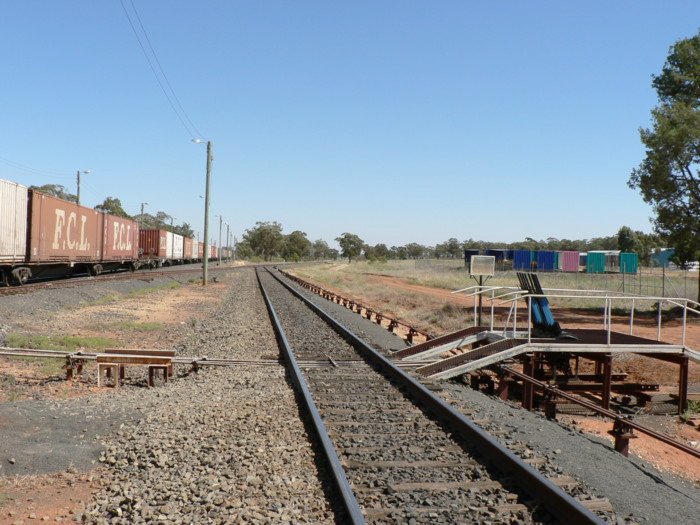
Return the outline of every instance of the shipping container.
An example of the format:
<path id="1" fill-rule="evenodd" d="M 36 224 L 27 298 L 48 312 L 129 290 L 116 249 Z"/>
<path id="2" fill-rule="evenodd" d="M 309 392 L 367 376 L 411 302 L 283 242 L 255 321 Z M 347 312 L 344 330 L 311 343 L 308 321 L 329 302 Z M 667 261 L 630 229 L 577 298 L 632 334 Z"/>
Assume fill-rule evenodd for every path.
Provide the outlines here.
<path id="1" fill-rule="evenodd" d="M 529 250 L 513 250 L 513 269 L 518 270 L 524 270 L 528 271 L 532 270 L 533 252 Z"/>
<path id="2" fill-rule="evenodd" d="M 671 259 L 675 253 L 675 248 L 661 248 L 651 254 L 650 263 L 651 267 L 661 267 L 668 268 L 672 263 Z"/>
<path id="3" fill-rule="evenodd" d="M 636 274 L 638 271 L 638 254 L 636 253 L 622 252 L 624 253 L 620 253 L 620 272 L 628 274 Z"/>
<path id="4" fill-rule="evenodd" d="M 192 239 L 188 237 L 184 237 L 184 252 L 183 259 L 190 260 L 192 260 L 196 257 L 193 257 L 193 239 Z"/>
<path id="5" fill-rule="evenodd" d="M 464 252 L 464 257 L 465 265 L 468 269 L 470 267 L 471 257 L 475 255 L 479 255 L 479 250 L 477 249 L 465 249 Z"/>
<path id="6" fill-rule="evenodd" d="M 536 254 L 536 262 L 538 271 L 551 272 L 555 270 L 554 262 L 555 263 L 554 251 L 537 251 Z"/>
<path id="7" fill-rule="evenodd" d="M 0 179 L 0 264 L 24 263 L 26 255 L 27 229 L 28 189 L 24 186 Z"/>
<path id="8" fill-rule="evenodd" d="M 554 269 L 558 271 L 562 270 L 561 269 L 562 264 L 561 257 L 561 252 L 559 251 L 554 251 Z"/>
<path id="9" fill-rule="evenodd" d="M 218 251 L 217 246 L 213 245 L 212 244 L 210 251 L 210 259 L 217 259 L 218 257 Z"/>
<path id="10" fill-rule="evenodd" d="M 166 259 L 173 259 L 174 247 L 174 236 L 173 232 L 167 231 L 166 232 Z"/>
<path id="11" fill-rule="evenodd" d="M 619 273 L 620 269 L 619 260 L 619 252 L 613 253 L 605 253 L 605 271 L 609 273 Z"/>
<path id="12" fill-rule="evenodd" d="M 129 260 L 131 261 L 139 259 L 139 232 L 138 223 L 130 219 L 123 218 L 108 214 L 103 214 L 103 246 L 102 251 L 103 255 L 102 262 L 111 261 L 124 261 Z"/>
<path id="13" fill-rule="evenodd" d="M 587 273 L 605 273 L 605 252 L 588 252 L 587 255 L 587 264 L 586 262 Z"/>
<path id="14" fill-rule="evenodd" d="M 204 256 L 204 243 L 202 242 L 198 242 L 197 245 L 197 259 L 203 260 Z"/>
<path id="15" fill-rule="evenodd" d="M 139 251 L 142 258 L 149 259 L 165 259 L 167 255 L 167 231 L 156 229 L 146 229 L 139 232 Z"/>
<path id="16" fill-rule="evenodd" d="M 560 253 L 561 270 L 565 272 L 578 272 L 580 265 L 580 255 L 578 251 L 564 251 Z"/>
<path id="17" fill-rule="evenodd" d="M 182 235 L 177 234 L 173 234 L 173 253 L 172 258 L 175 260 L 182 260 L 184 257 L 184 239 Z"/>
<path id="18" fill-rule="evenodd" d="M 191 239 L 190 256 L 190 258 L 194 261 L 198 259 L 198 243 L 195 239 Z"/>
<path id="19" fill-rule="evenodd" d="M 38 192 L 29 190 L 29 213 L 31 217 L 29 259 L 30 263 L 52 263 L 97 262 L 101 261 L 102 241 L 102 214 L 92 209 Z"/>
<path id="20" fill-rule="evenodd" d="M 486 249 L 483 255 L 494 256 L 496 262 L 501 262 L 510 259 L 509 252 L 512 256 L 512 251 L 505 249 Z"/>
<path id="21" fill-rule="evenodd" d="M 588 254 L 584 252 L 580 252 L 579 255 L 579 266 L 587 270 L 587 268 Z"/>

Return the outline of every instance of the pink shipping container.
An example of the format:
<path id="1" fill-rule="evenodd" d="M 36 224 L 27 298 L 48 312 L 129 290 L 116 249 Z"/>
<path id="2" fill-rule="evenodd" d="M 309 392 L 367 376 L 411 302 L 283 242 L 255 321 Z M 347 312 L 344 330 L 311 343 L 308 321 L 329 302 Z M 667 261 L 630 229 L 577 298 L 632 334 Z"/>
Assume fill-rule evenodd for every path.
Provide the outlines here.
<path id="1" fill-rule="evenodd" d="M 203 259 L 204 251 L 204 243 L 202 242 L 198 242 L 198 253 L 197 258 L 199 259 Z"/>
<path id="2" fill-rule="evenodd" d="M 210 258 L 215 259 L 218 257 L 218 251 L 217 247 L 212 245 L 210 251 Z"/>
<path id="3" fill-rule="evenodd" d="M 102 239 L 102 214 L 92 209 L 38 192 L 30 190 L 29 213 L 31 220 L 31 230 L 29 240 L 29 262 L 34 263 L 69 262 L 97 262 L 101 261 Z"/>
<path id="4" fill-rule="evenodd" d="M 560 251 L 561 267 L 562 271 L 567 272 L 579 272 L 579 251 Z"/>
<path id="5" fill-rule="evenodd" d="M 165 258 L 167 254 L 166 251 L 167 233 L 165 230 L 151 229 L 145 229 L 139 231 L 139 250 L 142 258 Z"/>
<path id="6" fill-rule="evenodd" d="M 137 222 L 127 219 L 108 214 L 104 214 L 103 225 L 104 223 L 103 250 L 103 261 L 113 261 L 136 260 L 139 258 L 139 230 Z"/>
<path id="7" fill-rule="evenodd" d="M 193 242 L 192 238 L 184 237 L 184 253 L 183 258 L 186 259 L 192 259 Z"/>

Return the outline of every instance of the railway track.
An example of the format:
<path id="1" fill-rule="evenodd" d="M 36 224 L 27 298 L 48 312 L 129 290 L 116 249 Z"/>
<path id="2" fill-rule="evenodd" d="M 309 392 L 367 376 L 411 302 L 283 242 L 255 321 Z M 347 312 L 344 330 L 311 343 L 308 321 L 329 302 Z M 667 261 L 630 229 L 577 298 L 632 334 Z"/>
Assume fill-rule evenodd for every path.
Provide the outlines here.
<path id="1" fill-rule="evenodd" d="M 258 279 L 294 384 L 304 400 L 342 505 L 343 521 L 355 523 L 465 523 L 489 521 L 496 523 L 530 523 L 553 521 L 572 523 L 600 523 L 600 519 L 579 502 L 504 447 L 465 417 L 318 309 L 269 271 L 258 269 Z M 329 362 L 325 367 L 306 367 L 304 361 L 319 362 L 325 359 Z"/>
<path id="2" fill-rule="evenodd" d="M 0 296 L 17 295 L 26 294 L 48 289 L 56 289 L 71 288 L 90 284 L 139 279 L 143 280 L 177 275 L 188 274 L 198 275 L 202 273 L 201 266 L 193 264 L 185 267 L 174 267 L 164 270 L 139 270 L 132 272 L 127 270 L 116 273 L 92 276 L 69 277 L 43 281 L 32 282 L 19 286 L 0 286 Z M 209 273 L 248 267 L 251 265 L 241 265 L 239 266 L 209 266 Z"/>

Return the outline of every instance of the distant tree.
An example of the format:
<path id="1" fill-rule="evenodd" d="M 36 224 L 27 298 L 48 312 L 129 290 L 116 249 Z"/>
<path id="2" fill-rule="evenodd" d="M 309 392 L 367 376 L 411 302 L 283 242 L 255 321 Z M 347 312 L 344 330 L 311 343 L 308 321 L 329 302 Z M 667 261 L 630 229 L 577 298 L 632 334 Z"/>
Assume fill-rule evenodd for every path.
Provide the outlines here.
<path id="1" fill-rule="evenodd" d="M 353 258 L 359 257 L 365 244 L 361 238 L 355 234 L 345 232 L 339 237 L 335 239 L 339 244 L 341 248 L 341 255 L 348 258 L 351 263 Z"/>
<path id="2" fill-rule="evenodd" d="M 236 244 L 236 256 L 240 259 L 244 260 L 248 260 L 252 259 L 255 255 L 248 241 L 246 240 L 242 240 Z"/>
<path id="3" fill-rule="evenodd" d="M 170 229 L 175 233 L 187 237 L 194 238 L 194 232 L 189 224 L 190 223 L 183 223 L 179 225 L 175 225 L 167 228 Z M 225 239 L 222 239 L 222 243 L 225 243 Z"/>
<path id="4" fill-rule="evenodd" d="M 415 259 L 420 258 L 424 255 L 425 247 L 417 243 L 410 243 L 405 246 L 408 258 Z"/>
<path id="5" fill-rule="evenodd" d="M 279 255 L 284 245 L 284 238 L 281 224 L 277 222 L 262 222 L 258 221 L 254 227 L 245 231 L 243 237 L 243 241 L 248 243 L 254 255 L 262 258 L 266 261 L 270 260 L 275 256 Z"/>
<path id="6" fill-rule="evenodd" d="M 72 202 L 77 202 L 77 195 L 68 192 L 67 188 L 61 185 L 53 184 L 48 184 L 41 186 L 30 186 L 29 189 L 38 191 L 61 199 Z"/>
<path id="7" fill-rule="evenodd" d="M 106 197 L 102 204 L 98 204 L 98 205 L 94 207 L 95 210 L 113 215 L 120 217 L 129 219 L 131 218 L 126 212 L 123 208 L 120 199 L 115 198 L 111 197 Z"/>
<path id="8" fill-rule="evenodd" d="M 310 251 L 311 251 L 311 257 L 315 260 L 321 260 L 327 258 L 329 247 L 327 243 L 323 239 L 318 239 L 312 243 Z"/>
<path id="9" fill-rule="evenodd" d="M 384 260 L 388 259 L 390 255 L 390 251 L 386 244 L 380 243 L 373 247 L 374 256 L 378 259 L 384 259 Z"/>
<path id="10" fill-rule="evenodd" d="M 299 261 L 303 258 L 309 257 L 311 252 L 311 243 L 307 238 L 306 233 L 297 230 L 284 237 L 283 247 L 281 254 L 285 261 Z"/>
<path id="11" fill-rule="evenodd" d="M 617 248 L 623 252 L 634 252 L 638 251 L 639 245 L 639 240 L 636 234 L 630 227 L 626 226 L 622 226 L 618 232 L 617 237 Z"/>
<path id="12" fill-rule="evenodd" d="M 405 246 L 392 246 L 390 249 L 390 258 L 394 259 L 403 260 L 408 258 L 407 250 Z"/>
<path id="13" fill-rule="evenodd" d="M 653 205 L 655 214 L 654 225 L 656 232 L 667 238 L 675 250 L 675 258 L 681 263 L 700 259 L 700 146 L 700 59 L 700 33 L 692 37 L 678 41 L 671 48 L 660 75 L 653 77 L 652 85 L 656 89 L 660 104 L 652 110 L 652 128 L 640 129 L 640 138 L 646 149 L 646 156 L 639 166 L 633 170 L 628 183 L 630 187 L 639 189 L 645 202 Z M 700 301 L 700 288 L 697 295 Z"/>
<path id="14" fill-rule="evenodd" d="M 455 238 L 449 238 L 444 244 L 447 255 L 452 258 L 460 258 L 462 253 L 461 243 Z"/>

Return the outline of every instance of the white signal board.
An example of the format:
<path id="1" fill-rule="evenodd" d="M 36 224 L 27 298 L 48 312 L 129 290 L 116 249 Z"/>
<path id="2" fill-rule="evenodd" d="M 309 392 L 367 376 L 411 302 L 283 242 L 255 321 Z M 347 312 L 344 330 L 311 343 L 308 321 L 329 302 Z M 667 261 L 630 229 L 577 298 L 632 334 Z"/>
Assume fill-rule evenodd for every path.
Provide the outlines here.
<path id="1" fill-rule="evenodd" d="M 494 276 L 495 272 L 495 256 L 487 256 L 475 255 L 471 257 L 470 268 L 470 276 Z"/>

